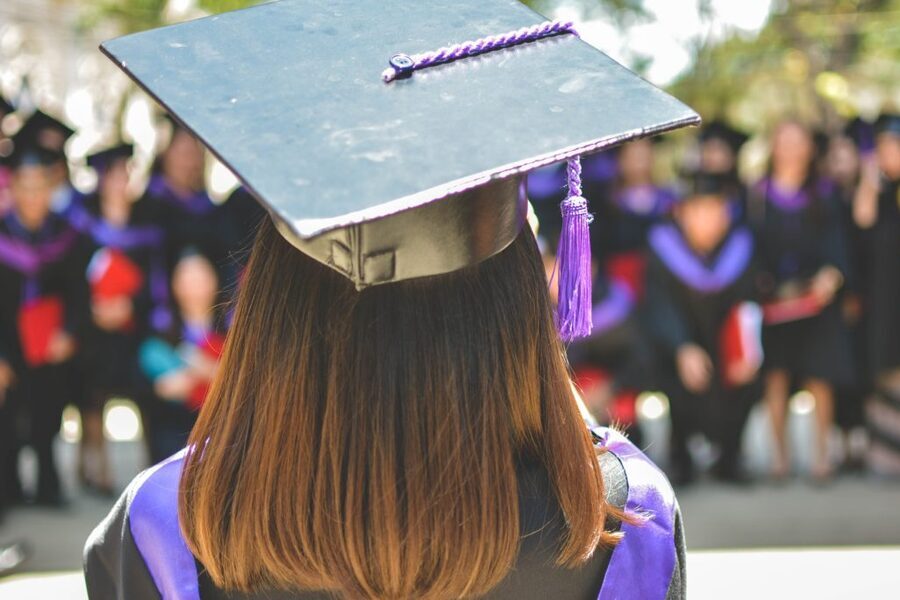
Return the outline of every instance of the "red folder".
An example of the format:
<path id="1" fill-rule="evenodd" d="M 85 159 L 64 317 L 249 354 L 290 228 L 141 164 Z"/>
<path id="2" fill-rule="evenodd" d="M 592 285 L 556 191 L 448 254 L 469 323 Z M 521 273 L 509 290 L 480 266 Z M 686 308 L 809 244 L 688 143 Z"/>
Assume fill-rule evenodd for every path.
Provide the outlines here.
<path id="1" fill-rule="evenodd" d="M 93 255 L 87 270 L 87 277 L 91 287 L 92 297 L 100 299 L 107 299 L 124 296 L 132 297 L 141 289 L 144 279 L 142 271 L 130 258 L 119 250 L 107 248 L 102 248 Z"/>
<path id="2" fill-rule="evenodd" d="M 26 364 L 33 367 L 44 365 L 49 362 L 48 352 L 50 341 L 63 327 L 63 305 L 61 299 L 55 296 L 46 296 L 25 303 L 19 310 L 18 319 L 18 330 L 20 342 Z"/>
<path id="3" fill-rule="evenodd" d="M 203 343 L 199 346 L 199 350 L 207 357 L 213 360 L 218 361 L 224 349 L 225 337 L 216 333 L 208 333 Z M 201 408 L 205 400 L 210 387 L 211 381 L 202 381 L 197 384 L 191 392 L 186 402 L 187 406 L 190 410 L 197 411 Z"/>
<path id="4" fill-rule="evenodd" d="M 737 381 L 738 373 L 742 373 L 748 370 L 756 370 L 762 365 L 763 353 L 761 338 L 761 333 L 763 321 L 763 311 L 758 304 L 750 302 L 743 302 L 732 308 L 720 331 L 720 356 L 723 367 L 723 377 L 727 386 L 734 386 L 745 382 Z"/>
<path id="5" fill-rule="evenodd" d="M 774 325 L 813 317 L 820 313 L 823 308 L 818 299 L 811 293 L 806 293 L 798 296 L 783 298 L 771 301 L 763 305 L 765 325 Z"/>

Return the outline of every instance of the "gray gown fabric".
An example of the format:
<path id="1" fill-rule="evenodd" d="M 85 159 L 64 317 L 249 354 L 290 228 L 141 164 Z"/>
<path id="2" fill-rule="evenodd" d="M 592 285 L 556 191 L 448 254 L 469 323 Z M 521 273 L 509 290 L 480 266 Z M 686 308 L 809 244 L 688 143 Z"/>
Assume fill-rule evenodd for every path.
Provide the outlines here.
<path id="1" fill-rule="evenodd" d="M 546 473 L 537 465 L 523 465 L 520 472 L 520 511 L 523 535 L 517 563 L 507 577 L 484 598 L 489 600 L 566 599 L 596 599 L 613 551 L 600 550 L 583 566 L 573 570 L 556 567 L 553 562 L 563 528 L 563 521 L 555 498 L 550 489 Z M 84 558 L 85 576 L 90 600 L 133 600 L 156 599 L 161 597 L 135 544 L 129 525 L 129 509 L 138 485 L 132 484 L 124 493 L 105 520 L 98 526 L 87 541 Z M 300 592 L 276 590 L 265 590 L 250 594 L 224 591 L 214 586 L 199 563 L 201 599 L 206 600 L 330 600 L 335 596 L 321 592 Z M 607 452 L 600 457 L 609 501 L 617 507 L 624 508 L 628 493 L 628 483 L 623 465 L 613 453 Z M 680 512 L 676 506 L 675 525 L 676 564 L 665 600 L 680 600 L 685 598 L 685 546 Z M 617 529 L 618 523 L 609 522 L 609 528 Z"/>

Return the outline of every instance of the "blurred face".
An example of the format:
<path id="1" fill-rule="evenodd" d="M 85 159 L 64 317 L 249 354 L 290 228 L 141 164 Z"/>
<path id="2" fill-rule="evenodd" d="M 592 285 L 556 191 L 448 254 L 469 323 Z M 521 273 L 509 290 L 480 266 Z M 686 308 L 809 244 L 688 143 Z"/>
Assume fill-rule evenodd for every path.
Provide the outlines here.
<path id="1" fill-rule="evenodd" d="M 806 171 L 809 167 L 813 157 L 814 149 L 812 137 L 806 128 L 795 122 L 785 122 L 778 127 L 773 138 L 772 153 L 773 168 L 777 171 L 782 170 Z"/>
<path id="2" fill-rule="evenodd" d="M 212 311 L 216 299 L 218 287 L 218 279 L 214 267 L 204 256 L 192 255 L 181 259 L 177 264 L 173 274 L 172 287 L 175 300 L 182 314 L 195 316 L 200 315 L 209 315 Z"/>
<path id="3" fill-rule="evenodd" d="M 106 202 L 112 202 L 118 205 L 129 201 L 129 172 L 126 160 L 116 160 L 109 166 L 103 174 L 100 181 L 100 193 Z"/>
<path id="4" fill-rule="evenodd" d="M 182 189 L 195 190 L 202 188 L 204 162 L 204 152 L 201 143 L 186 131 L 181 128 L 177 129 L 169 146 L 163 155 L 162 160 L 163 172 L 172 184 Z"/>
<path id="5" fill-rule="evenodd" d="M 829 144 L 829 148 L 827 158 L 827 167 L 829 176 L 840 182 L 849 182 L 854 180 L 858 172 L 859 166 L 859 157 L 857 149 L 852 140 L 846 137 L 840 136 L 832 139 Z"/>
<path id="6" fill-rule="evenodd" d="M 652 143 L 648 140 L 644 139 L 627 144 L 621 148 L 619 156 L 620 171 L 622 176 L 626 183 L 646 183 L 651 181 L 654 163 L 653 148 Z"/>
<path id="7" fill-rule="evenodd" d="M 876 139 L 876 155 L 879 167 L 889 178 L 894 179 L 900 178 L 900 136 L 889 133 L 883 133 Z"/>
<path id="8" fill-rule="evenodd" d="M 731 222 L 727 201 L 724 197 L 715 195 L 704 195 L 694 197 L 678 205 L 676 212 L 676 217 L 688 243 L 693 249 L 701 253 L 708 253 L 713 251 L 719 244 L 728 232 Z"/>
<path id="9" fill-rule="evenodd" d="M 717 138 L 711 138 L 704 142 L 701 147 L 701 166 L 704 171 L 710 173 L 723 174 L 731 172 L 735 166 L 735 162 L 736 158 L 732 149 L 725 141 Z"/>
<path id="10" fill-rule="evenodd" d="M 23 166 L 16 170 L 12 178 L 11 189 L 16 214 L 26 227 L 35 228 L 41 225 L 49 213 L 52 199 L 53 185 L 46 166 Z"/>

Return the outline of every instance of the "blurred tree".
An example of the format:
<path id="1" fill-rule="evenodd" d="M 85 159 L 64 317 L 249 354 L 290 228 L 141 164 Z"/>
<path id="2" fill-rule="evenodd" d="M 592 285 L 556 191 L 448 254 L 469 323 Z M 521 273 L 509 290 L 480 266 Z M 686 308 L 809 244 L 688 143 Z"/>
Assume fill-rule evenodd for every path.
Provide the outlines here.
<path id="1" fill-rule="evenodd" d="M 780 117 L 788 115 L 834 127 L 844 118 L 859 115 L 870 117 L 900 96 L 900 0 L 780 0 L 767 24 L 757 35 L 747 37 L 736 33 L 723 41 L 709 43 L 701 40 L 696 47 L 694 65 L 670 87 L 673 93 L 708 117 L 719 116 L 728 118 L 750 129 L 760 129 Z"/>

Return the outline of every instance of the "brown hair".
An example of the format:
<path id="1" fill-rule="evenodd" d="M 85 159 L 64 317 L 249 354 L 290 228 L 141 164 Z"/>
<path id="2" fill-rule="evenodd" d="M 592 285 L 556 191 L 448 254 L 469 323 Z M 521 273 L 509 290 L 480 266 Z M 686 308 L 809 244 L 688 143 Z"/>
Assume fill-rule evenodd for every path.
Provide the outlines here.
<path id="1" fill-rule="evenodd" d="M 478 265 L 457 272 L 356 291 L 349 281 L 288 245 L 267 219 L 258 235 L 237 304 L 234 322 L 217 376 L 189 441 L 197 450 L 186 456 L 178 503 L 181 526 L 189 546 L 219 588 L 250 591 L 268 588 L 321 589 L 356 598 L 441 598 L 482 595 L 502 580 L 516 560 L 520 537 L 516 465 L 527 458 L 544 464 L 568 530 L 559 547 L 557 563 L 571 568 L 584 563 L 598 546 L 615 541 L 603 524 L 611 510 L 606 501 L 597 456 L 573 398 L 563 350 L 554 327 L 544 271 L 533 235 L 527 227 L 506 250 Z"/>

